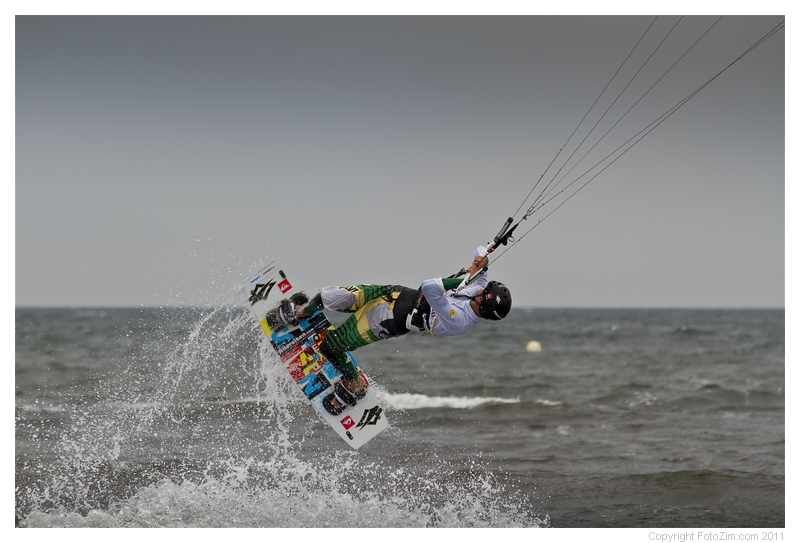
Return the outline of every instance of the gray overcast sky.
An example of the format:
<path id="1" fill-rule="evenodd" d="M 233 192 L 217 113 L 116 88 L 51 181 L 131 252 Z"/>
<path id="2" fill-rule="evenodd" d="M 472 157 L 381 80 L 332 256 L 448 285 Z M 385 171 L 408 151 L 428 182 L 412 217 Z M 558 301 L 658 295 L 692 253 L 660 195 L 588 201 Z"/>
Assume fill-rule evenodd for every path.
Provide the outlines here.
<path id="1" fill-rule="evenodd" d="M 451 274 L 469 263 L 475 246 L 486 243 L 518 207 L 650 24 L 654 17 L 16 17 L 16 279 L 15 305 L 80 306 L 213 304 L 238 301 L 235 290 L 263 264 L 278 258 L 307 288 L 355 283 L 399 283 L 414 287 L 424 278 Z M 517 306 L 784 307 L 785 32 L 781 30 L 713 82 L 498 259 L 489 275 L 509 285 Z M 560 185 L 559 189 L 723 69 L 782 20 L 782 16 L 724 17 Z M 685 17 L 593 133 L 601 136 L 713 24 L 717 17 Z M 679 17 L 660 17 L 631 60 L 598 105 L 602 114 Z M 557 200 L 520 226 L 523 233 L 557 204 Z"/>

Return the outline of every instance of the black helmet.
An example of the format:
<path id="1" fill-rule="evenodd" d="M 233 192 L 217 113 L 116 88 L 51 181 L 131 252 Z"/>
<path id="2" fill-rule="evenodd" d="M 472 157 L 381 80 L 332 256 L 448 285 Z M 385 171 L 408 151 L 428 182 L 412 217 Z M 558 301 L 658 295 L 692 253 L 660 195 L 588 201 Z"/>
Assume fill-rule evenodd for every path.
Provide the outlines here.
<path id="1" fill-rule="evenodd" d="M 495 281 L 490 281 L 487 286 L 483 291 L 483 299 L 479 306 L 479 312 L 482 318 L 492 320 L 500 320 L 507 316 L 511 308 L 511 295 L 509 289 L 502 283 Z"/>

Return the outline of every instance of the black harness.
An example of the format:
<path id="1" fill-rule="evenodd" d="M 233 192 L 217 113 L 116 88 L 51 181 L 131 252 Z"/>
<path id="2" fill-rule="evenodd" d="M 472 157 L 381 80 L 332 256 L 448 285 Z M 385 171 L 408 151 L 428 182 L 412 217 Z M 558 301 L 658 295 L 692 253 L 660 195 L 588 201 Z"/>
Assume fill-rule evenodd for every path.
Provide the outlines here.
<path id="1" fill-rule="evenodd" d="M 394 307 L 394 315 L 397 326 L 409 330 L 418 330 L 422 332 L 430 331 L 428 325 L 431 308 L 420 288 L 416 290 L 409 288 L 404 288 L 396 300 Z"/>

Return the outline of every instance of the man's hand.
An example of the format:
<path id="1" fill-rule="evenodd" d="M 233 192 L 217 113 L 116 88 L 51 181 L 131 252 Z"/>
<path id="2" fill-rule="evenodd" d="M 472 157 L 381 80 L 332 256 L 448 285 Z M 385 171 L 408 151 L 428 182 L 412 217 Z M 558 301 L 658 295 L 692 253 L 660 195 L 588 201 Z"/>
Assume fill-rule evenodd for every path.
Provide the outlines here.
<path id="1" fill-rule="evenodd" d="M 470 275 L 474 275 L 475 274 L 482 269 L 486 267 L 488 263 L 488 259 L 484 256 L 477 256 L 473 262 L 467 270 Z"/>

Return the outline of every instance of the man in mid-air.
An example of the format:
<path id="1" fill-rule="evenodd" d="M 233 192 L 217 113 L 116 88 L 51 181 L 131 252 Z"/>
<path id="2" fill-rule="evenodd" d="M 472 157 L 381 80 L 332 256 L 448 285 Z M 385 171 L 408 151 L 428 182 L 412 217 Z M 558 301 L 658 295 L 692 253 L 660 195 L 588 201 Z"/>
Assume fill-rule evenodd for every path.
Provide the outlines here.
<path id="1" fill-rule="evenodd" d="M 327 331 L 319 349 L 321 354 L 342 373 L 343 378 L 334 388 L 334 392 L 323 398 L 323 405 L 330 414 L 337 415 L 366 394 L 366 384 L 345 353 L 376 341 L 401 336 L 414 329 L 435 336 L 453 336 L 463 334 L 480 320 L 502 320 L 511 310 L 511 293 L 503 283 L 489 280 L 484 270 L 471 284 L 459 289 L 463 280 L 457 277 L 428 279 L 422 282 L 419 290 L 397 285 L 355 285 L 344 287 L 333 286 L 325 287 L 310 300 L 302 293 L 296 294 L 267 315 L 268 323 L 274 328 L 299 324 L 299 319 L 307 317 L 321 309 L 354 314 L 339 327 Z M 488 255 L 483 247 L 478 247 L 474 254 L 474 260 L 466 271 L 471 277 L 488 267 Z"/>

